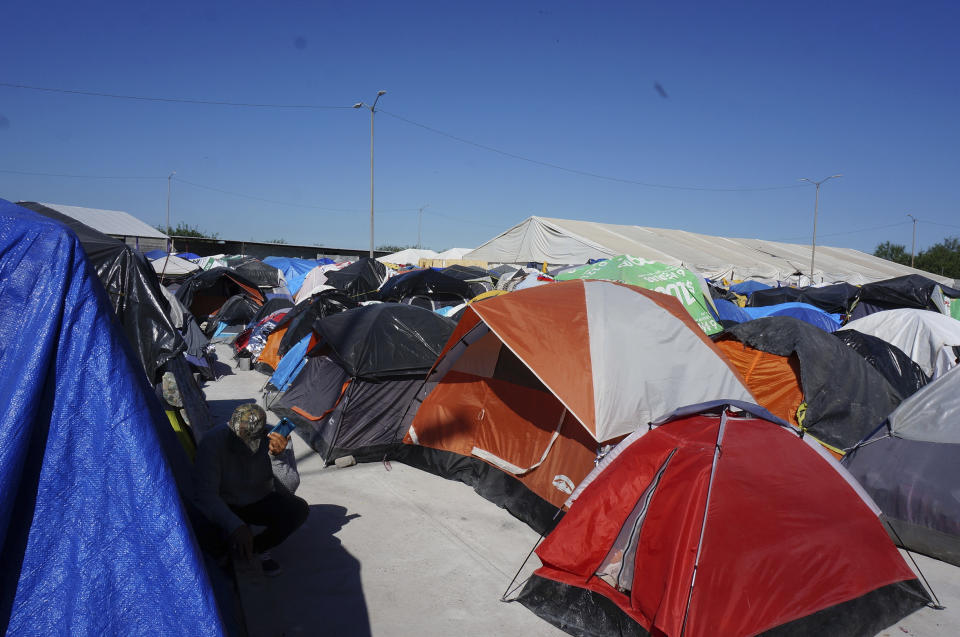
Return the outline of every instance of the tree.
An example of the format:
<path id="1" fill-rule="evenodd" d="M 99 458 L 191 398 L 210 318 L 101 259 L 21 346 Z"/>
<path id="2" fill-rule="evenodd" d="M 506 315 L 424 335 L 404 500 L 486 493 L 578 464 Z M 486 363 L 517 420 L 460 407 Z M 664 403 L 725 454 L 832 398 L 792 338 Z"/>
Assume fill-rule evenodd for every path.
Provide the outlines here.
<path id="1" fill-rule="evenodd" d="M 960 238 L 950 237 L 918 254 L 915 261 L 915 266 L 926 271 L 943 276 L 954 278 L 960 278 Z"/>
<path id="2" fill-rule="evenodd" d="M 905 245 L 895 244 L 887 241 L 877 246 L 874 252 L 874 256 L 905 265 L 910 265 L 910 257 L 906 252 Z"/>
<path id="3" fill-rule="evenodd" d="M 289 242 L 282 238 L 279 238 L 275 239 L 271 239 L 267 241 L 266 242 L 266 243 L 277 244 L 289 244 L 287 243 Z"/>
<path id="4" fill-rule="evenodd" d="M 411 248 L 415 248 L 417 246 L 407 245 L 403 246 L 397 245 L 384 244 L 376 247 L 376 251 L 383 251 L 393 253 L 401 251 L 405 249 Z"/>
<path id="5" fill-rule="evenodd" d="M 960 240 L 956 237 L 950 237 L 932 246 L 926 250 L 916 254 L 914 264 L 915 268 L 939 275 L 954 278 L 960 278 Z M 887 241 L 877 246 L 873 255 L 905 265 L 910 265 L 910 256 L 906 251 L 905 246 Z"/>
<path id="6" fill-rule="evenodd" d="M 161 225 L 155 226 L 159 231 L 169 236 L 219 239 L 219 233 L 207 233 L 196 226 L 192 226 L 181 221 L 175 228 Z"/>

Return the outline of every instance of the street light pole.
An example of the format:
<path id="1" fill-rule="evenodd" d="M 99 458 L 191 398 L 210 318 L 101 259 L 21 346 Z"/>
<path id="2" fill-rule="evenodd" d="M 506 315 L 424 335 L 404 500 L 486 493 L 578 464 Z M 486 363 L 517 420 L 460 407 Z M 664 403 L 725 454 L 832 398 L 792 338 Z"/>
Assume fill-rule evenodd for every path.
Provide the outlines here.
<path id="1" fill-rule="evenodd" d="M 168 177 L 167 209 L 166 229 L 168 234 L 171 231 L 170 220 L 171 185 L 172 179 L 176 172 L 177 171 L 172 171 Z M 172 240 L 168 235 L 167 244 L 167 249 L 168 257 L 172 249 Z"/>
<path id="2" fill-rule="evenodd" d="M 836 174 L 818 181 L 814 181 L 806 178 L 801 178 L 800 181 L 805 181 L 815 185 L 816 189 L 814 215 L 814 220 L 812 242 L 810 275 L 811 283 L 812 284 L 814 280 L 815 252 L 816 242 L 816 234 L 819 194 L 820 186 L 830 179 L 842 177 L 842 174 Z"/>
<path id="3" fill-rule="evenodd" d="M 911 253 L 911 268 L 914 268 L 915 249 L 916 229 L 916 225 L 918 220 L 912 215 L 908 213 L 907 216 L 913 220 L 913 231 Z"/>
<path id="4" fill-rule="evenodd" d="M 384 90 L 379 90 L 373 103 L 369 106 L 363 102 L 359 102 L 353 105 L 353 108 L 367 107 L 371 112 L 370 125 L 370 243 L 369 254 L 370 258 L 374 258 L 374 120 L 375 110 L 378 100 L 387 92 Z"/>

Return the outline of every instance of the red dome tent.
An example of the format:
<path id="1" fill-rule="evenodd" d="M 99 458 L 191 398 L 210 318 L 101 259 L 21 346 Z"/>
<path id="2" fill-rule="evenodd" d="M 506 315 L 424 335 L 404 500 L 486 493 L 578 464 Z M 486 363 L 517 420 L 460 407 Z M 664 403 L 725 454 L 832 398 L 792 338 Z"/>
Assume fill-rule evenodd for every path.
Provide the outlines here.
<path id="1" fill-rule="evenodd" d="M 531 577 L 518 600 L 542 618 L 575 635 L 752 635 L 768 631 L 780 635 L 873 634 L 929 602 L 928 596 L 883 529 L 876 505 L 820 445 L 800 436 L 785 423 L 717 409 L 714 413 L 685 411 L 656 427 L 631 434 L 599 464 L 567 502 L 572 508 L 536 552 L 544 565 Z M 742 404 L 746 408 L 773 417 L 757 406 Z"/>

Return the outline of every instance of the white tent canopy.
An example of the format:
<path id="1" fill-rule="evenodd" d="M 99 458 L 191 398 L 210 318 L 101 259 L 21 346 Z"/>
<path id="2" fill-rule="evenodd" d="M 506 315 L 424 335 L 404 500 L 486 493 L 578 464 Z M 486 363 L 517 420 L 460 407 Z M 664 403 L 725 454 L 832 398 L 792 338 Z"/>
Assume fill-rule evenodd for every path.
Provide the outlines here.
<path id="1" fill-rule="evenodd" d="M 418 265 L 420 258 L 435 259 L 440 257 L 437 252 L 429 249 L 419 249 L 409 248 L 381 257 L 377 257 L 377 260 L 383 263 L 388 263 L 396 265 L 408 265 L 406 264 Z"/>
<path id="2" fill-rule="evenodd" d="M 151 265 L 157 274 L 162 274 L 166 276 L 177 277 L 187 275 L 201 270 L 200 266 L 193 262 L 173 255 L 156 258 L 150 261 Z"/>
<path id="3" fill-rule="evenodd" d="M 809 282 L 810 246 L 753 239 L 740 239 L 705 235 L 679 230 L 539 217 L 534 216 L 525 220 L 467 254 L 463 258 L 497 263 L 544 262 L 557 265 L 586 263 L 590 259 L 607 258 L 622 254 L 649 259 L 672 265 L 681 265 L 708 278 L 733 280 L 754 279 L 767 282 L 794 281 Z M 953 280 L 888 261 L 853 249 L 817 246 L 814 283 L 830 283 L 844 281 L 858 285 L 909 274 L 920 274 L 936 281 L 950 285 Z"/>

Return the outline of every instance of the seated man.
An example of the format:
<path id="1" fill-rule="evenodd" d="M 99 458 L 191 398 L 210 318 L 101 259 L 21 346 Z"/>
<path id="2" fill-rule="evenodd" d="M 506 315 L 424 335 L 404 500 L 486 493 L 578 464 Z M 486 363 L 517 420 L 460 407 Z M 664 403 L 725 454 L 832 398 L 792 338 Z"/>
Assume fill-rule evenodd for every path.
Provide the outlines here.
<path id="1" fill-rule="evenodd" d="M 229 546 L 235 556 L 247 562 L 259 554 L 264 574 L 279 575 L 279 565 L 264 552 L 279 544 L 304 523 L 309 512 L 307 503 L 281 486 L 276 488 L 269 452 L 278 454 L 286 447 L 287 439 L 277 434 L 267 435 L 265 411 L 254 402 L 237 407 L 227 424 L 216 427 L 205 434 L 198 447 L 195 463 L 195 502 L 205 516 L 223 532 L 215 542 L 208 537 L 200 540 L 214 554 L 223 552 L 223 536 L 228 537 Z M 266 527 L 260 534 L 253 536 L 248 523 Z"/>

